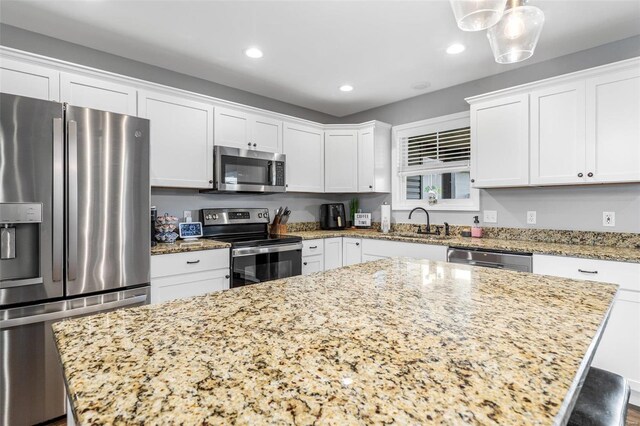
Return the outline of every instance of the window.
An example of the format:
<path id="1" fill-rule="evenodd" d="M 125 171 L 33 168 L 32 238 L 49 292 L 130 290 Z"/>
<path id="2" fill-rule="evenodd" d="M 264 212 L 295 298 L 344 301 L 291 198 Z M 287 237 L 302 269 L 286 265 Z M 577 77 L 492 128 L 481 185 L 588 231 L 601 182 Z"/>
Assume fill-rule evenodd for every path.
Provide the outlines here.
<path id="1" fill-rule="evenodd" d="M 420 206 L 433 210 L 478 210 L 478 191 L 472 188 L 470 182 L 471 156 L 471 142 L 468 112 L 438 118 L 394 127 L 393 184 L 393 210 L 405 210 Z"/>

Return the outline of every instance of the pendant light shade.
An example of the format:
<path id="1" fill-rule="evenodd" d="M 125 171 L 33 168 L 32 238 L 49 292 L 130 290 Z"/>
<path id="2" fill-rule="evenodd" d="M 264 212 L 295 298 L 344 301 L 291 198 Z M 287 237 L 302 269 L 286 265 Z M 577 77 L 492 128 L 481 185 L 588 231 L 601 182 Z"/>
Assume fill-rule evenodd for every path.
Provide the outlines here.
<path id="1" fill-rule="evenodd" d="M 533 54 L 544 24 L 544 14 L 538 7 L 521 5 L 506 10 L 500 21 L 494 26 L 488 29 L 487 36 L 496 61 L 501 64 L 508 64 L 523 61 L 531 57 Z"/>
<path id="2" fill-rule="evenodd" d="M 496 24 L 502 18 L 507 0 L 449 0 L 458 26 L 462 31 L 477 31 L 484 30 Z"/>

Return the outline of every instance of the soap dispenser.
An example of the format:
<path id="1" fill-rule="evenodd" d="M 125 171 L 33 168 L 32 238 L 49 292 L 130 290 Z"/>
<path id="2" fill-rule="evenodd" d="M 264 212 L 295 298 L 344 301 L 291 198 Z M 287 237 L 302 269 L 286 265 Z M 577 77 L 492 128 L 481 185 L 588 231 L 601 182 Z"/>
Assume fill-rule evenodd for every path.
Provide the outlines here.
<path id="1" fill-rule="evenodd" d="M 474 221 L 473 225 L 471 229 L 471 236 L 477 238 L 481 238 L 482 236 L 482 229 L 480 226 L 479 220 L 479 216 L 474 216 Z"/>

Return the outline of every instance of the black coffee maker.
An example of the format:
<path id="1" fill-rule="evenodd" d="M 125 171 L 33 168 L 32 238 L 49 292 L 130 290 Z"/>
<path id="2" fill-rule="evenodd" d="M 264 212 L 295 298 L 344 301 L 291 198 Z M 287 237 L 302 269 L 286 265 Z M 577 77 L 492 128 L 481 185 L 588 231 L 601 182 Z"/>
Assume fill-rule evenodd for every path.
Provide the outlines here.
<path id="1" fill-rule="evenodd" d="M 346 229 L 346 217 L 344 204 L 340 203 L 336 204 L 322 204 L 320 207 L 320 225 L 321 229 L 326 230 Z"/>

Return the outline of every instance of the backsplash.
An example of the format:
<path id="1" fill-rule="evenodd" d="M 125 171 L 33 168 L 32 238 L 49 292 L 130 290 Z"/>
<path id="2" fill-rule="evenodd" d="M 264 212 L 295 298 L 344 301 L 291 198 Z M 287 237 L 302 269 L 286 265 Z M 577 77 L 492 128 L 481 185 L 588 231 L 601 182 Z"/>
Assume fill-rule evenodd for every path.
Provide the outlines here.
<path id="1" fill-rule="evenodd" d="M 483 238 L 487 238 L 507 240 L 519 240 L 551 243 L 632 248 L 640 249 L 640 234 L 636 233 L 603 232 L 541 229 L 506 228 L 499 227 L 488 227 L 483 229 Z M 288 232 L 299 232 L 320 230 L 320 222 L 299 222 L 288 224 Z M 412 233 L 417 230 L 417 224 L 401 223 L 392 223 L 391 232 Z M 461 236 L 462 231 L 470 230 L 469 225 L 450 225 L 450 235 L 455 236 Z M 380 222 L 372 222 L 372 229 L 380 230 Z M 435 232 L 435 225 L 431 225 L 431 231 Z M 443 233 L 442 225 L 437 225 L 441 227 Z"/>

